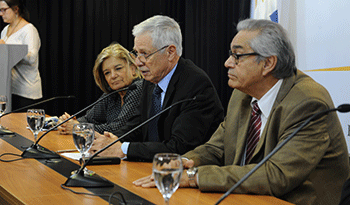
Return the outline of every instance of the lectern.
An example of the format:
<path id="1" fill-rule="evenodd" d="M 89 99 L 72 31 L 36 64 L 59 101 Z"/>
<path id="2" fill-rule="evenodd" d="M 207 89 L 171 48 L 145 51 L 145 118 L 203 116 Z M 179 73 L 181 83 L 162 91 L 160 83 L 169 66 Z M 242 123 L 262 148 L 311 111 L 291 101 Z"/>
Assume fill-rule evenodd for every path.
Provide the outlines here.
<path id="1" fill-rule="evenodd" d="M 12 104 L 11 97 L 11 69 L 22 59 L 27 55 L 28 51 L 28 46 L 26 45 L 1 44 L 0 44 L 0 95 L 6 95 L 8 99 L 8 101 L 6 111 L 7 112 L 11 111 L 11 102 Z"/>

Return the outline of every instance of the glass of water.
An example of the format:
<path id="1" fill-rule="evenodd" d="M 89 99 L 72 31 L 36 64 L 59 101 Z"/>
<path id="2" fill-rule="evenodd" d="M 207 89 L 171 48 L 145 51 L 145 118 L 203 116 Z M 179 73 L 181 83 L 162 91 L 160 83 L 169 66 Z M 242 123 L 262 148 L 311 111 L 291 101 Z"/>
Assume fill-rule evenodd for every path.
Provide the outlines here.
<path id="1" fill-rule="evenodd" d="M 42 129 L 44 125 L 45 121 L 45 111 L 42 109 L 28 109 L 27 112 L 27 123 L 30 129 L 33 133 L 34 137 L 34 143 L 36 144 L 38 134 Z"/>
<path id="2" fill-rule="evenodd" d="M 165 200 L 165 204 L 169 204 L 169 200 L 174 192 L 178 189 L 180 182 L 181 177 L 183 170 L 183 166 L 182 161 L 180 155 L 173 153 L 159 153 L 154 156 L 153 161 L 153 174 L 155 183 L 158 189 L 163 196 L 164 200 Z"/>
<path id="3" fill-rule="evenodd" d="M 94 125 L 91 123 L 80 123 L 75 125 L 74 124 L 72 133 L 73 135 L 73 139 L 75 146 L 77 149 L 81 154 L 81 159 L 80 162 L 82 167 L 85 163 L 85 156 L 91 147 L 94 141 Z M 86 175 L 90 175 L 94 174 L 94 172 L 90 170 L 88 170 L 85 166 L 84 170 L 84 174 Z"/>
<path id="4" fill-rule="evenodd" d="M 4 113 L 6 109 L 7 99 L 8 98 L 4 95 L 0 95 L 0 119 L 1 121 L 1 117 Z M 5 128 L 0 124 L 0 130 Z"/>

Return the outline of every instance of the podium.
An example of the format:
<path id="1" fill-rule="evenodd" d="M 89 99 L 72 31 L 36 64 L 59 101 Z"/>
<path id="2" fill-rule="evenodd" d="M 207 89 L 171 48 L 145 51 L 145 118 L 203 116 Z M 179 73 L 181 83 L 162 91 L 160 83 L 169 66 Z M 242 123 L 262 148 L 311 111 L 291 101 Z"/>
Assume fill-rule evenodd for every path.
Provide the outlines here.
<path id="1" fill-rule="evenodd" d="M 26 45 L 3 44 L 0 44 L 0 95 L 6 95 L 8 99 L 8 101 L 6 111 L 7 112 L 11 111 L 11 106 L 12 102 L 11 97 L 11 69 L 21 60 L 27 55 L 28 51 L 28 46 Z"/>

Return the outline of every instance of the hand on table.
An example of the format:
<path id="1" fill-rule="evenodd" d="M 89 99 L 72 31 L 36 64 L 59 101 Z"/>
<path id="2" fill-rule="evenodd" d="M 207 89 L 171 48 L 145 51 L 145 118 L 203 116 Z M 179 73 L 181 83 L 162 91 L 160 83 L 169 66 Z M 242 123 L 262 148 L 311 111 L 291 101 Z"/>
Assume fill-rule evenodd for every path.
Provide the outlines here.
<path id="1" fill-rule="evenodd" d="M 68 120 L 68 121 L 57 128 L 59 132 L 59 134 L 72 134 L 73 126 L 75 124 L 80 124 L 78 123 L 80 122 L 75 119 L 72 119 Z M 58 124 L 62 122 L 72 116 L 67 113 L 64 113 L 63 115 L 59 117 Z"/>
<path id="2" fill-rule="evenodd" d="M 100 133 L 95 132 L 95 139 L 93 144 L 89 152 L 90 154 L 91 155 L 105 147 L 117 139 L 117 136 L 116 136 L 109 132 L 104 132 L 104 135 L 98 134 Z M 110 156 L 122 158 L 126 157 L 126 155 L 122 152 L 121 147 L 122 143 L 118 141 L 115 144 L 108 148 L 104 151 L 99 154 L 99 156 Z"/>
<path id="3" fill-rule="evenodd" d="M 180 183 L 180 187 L 190 187 L 189 182 L 189 180 L 185 169 L 188 169 L 193 167 L 194 165 L 194 161 L 192 160 L 182 159 L 184 170 L 181 177 Z M 139 186 L 145 188 L 151 188 L 156 186 L 155 183 L 153 174 L 139 179 L 133 182 L 133 183 L 135 186 Z"/>

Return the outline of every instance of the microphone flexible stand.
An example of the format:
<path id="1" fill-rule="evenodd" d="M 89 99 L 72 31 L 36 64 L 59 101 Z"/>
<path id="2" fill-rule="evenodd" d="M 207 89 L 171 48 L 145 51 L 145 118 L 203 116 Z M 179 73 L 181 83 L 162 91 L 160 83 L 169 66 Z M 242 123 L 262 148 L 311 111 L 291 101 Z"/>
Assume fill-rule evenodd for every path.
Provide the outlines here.
<path id="1" fill-rule="evenodd" d="M 101 177 L 93 175 L 94 176 L 85 176 L 83 171 L 85 167 L 89 164 L 89 162 L 99 154 L 116 143 L 117 142 L 124 138 L 131 133 L 138 129 L 163 113 L 167 111 L 173 107 L 181 103 L 188 101 L 192 101 L 197 99 L 196 95 L 195 97 L 192 98 L 179 101 L 171 105 L 157 114 L 148 119 L 132 129 L 117 139 L 98 151 L 93 154 L 81 167 L 76 173 L 70 176 L 64 184 L 65 186 L 70 187 L 109 187 L 114 186 L 114 184 L 107 180 Z"/>
<path id="2" fill-rule="evenodd" d="M 4 114 L 0 116 L 0 119 L 5 116 L 9 114 L 13 113 L 29 108 L 46 102 L 57 99 L 70 98 L 75 98 L 75 96 L 55 96 L 57 97 L 52 97 L 52 98 L 41 101 L 27 106 L 22 107 L 12 111 L 5 113 Z M 12 134 L 14 133 L 8 130 L 4 129 L 2 130 L 0 130 L 0 135 L 5 135 Z"/>
<path id="3" fill-rule="evenodd" d="M 217 205 L 222 201 L 248 178 L 259 168 L 269 159 L 279 150 L 289 141 L 303 128 L 308 124 L 311 120 L 316 119 L 325 114 L 335 111 L 346 112 L 350 111 L 350 105 L 348 104 L 345 104 L 341 105 L 336 108 L 325 110 L 317 113 L 308 118 L 307 120 L 283 141 L 279 144 L 264 158 L 252 169 L 244 176 L 221 197 L 215 204 L 216 205 Z"/>
<path id="4" fill-rule="evenodd" d="M 9 114 L 13 113 L 29 108 L 43 103 L 53 100 L 57 99 L 70 98 L 75 98 L 75 96 L 55 96 L 57 97 L 52 97 L 52 98 L 41 101 L 27 106 L 19 108 L 15 110 L 11 111 L 7 113 L 5 113 L 1 116 L 0 117 L 1 119 L 4 115 L 5 116 Z"/>
<path id="5" fill-rule="evenodd" d="M 49 150 L 43 148 L 38 146 L 39 141 L 47 134 L 58 127 L 74 117 L 86 110 L 90 108 L 102 100 L 118 92 L 124 91 L 127 90 L 131 90 L 136 89 L 136 85 L 132 85 L 130 86 L 122 89 L 116 90 L 106 95 L 102 98 L 99 99 L 90 105 L 79 111 L 60 123 L 55 126 L 51 128 L 38 138 L 38 140 L 25 150 L 21 155 L 21 157 L 26 158 L 45 159 L 60 158 L 60 156 L 56 153 Z"/>

